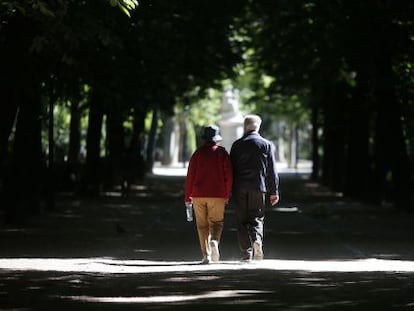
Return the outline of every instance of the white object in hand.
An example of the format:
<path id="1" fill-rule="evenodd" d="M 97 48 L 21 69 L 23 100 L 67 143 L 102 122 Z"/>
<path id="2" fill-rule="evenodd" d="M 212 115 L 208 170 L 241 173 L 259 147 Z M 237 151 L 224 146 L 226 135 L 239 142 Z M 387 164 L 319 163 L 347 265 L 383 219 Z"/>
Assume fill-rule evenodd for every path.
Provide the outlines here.
<path id="1" fill-rule="evenodd" d="M 186 211 L 187 221 L 189 222 L 193 221 L 193 207 L 192 203 L 188 203 L 187 205 L 186 203 Z"/>

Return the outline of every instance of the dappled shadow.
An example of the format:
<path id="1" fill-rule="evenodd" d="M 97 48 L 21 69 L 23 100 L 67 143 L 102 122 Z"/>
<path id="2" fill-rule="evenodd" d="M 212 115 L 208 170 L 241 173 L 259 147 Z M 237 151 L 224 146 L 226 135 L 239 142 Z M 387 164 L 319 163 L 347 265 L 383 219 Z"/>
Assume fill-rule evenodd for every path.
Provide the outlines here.
<path id="1" fill-rule="evenodd" d="M 77 309 L 86 310 L 104 309 L 109 310 L 121 310 L 131 308 L 177 310 L 210 307 L 222 310 L 248 310 L 254 305 L 261 309 L 304 310 L 314 309 L 321 310 L 346 310 L 350 308 L 361 310 L 373 309 L 380 310 L 406 310 L 414 306 L 414 280 L 412 272 L 406 273 L 392 269 L 385 271 L 365 271 L 370 266 L 355 262 L 355 267 L 362 266 L 361 271 L 323 271 L 300 269 L 294 261 L 290 270 L 277 266 L 283 262 L 273 261 L 265 261 L 258 264 L 242 264 L 234 262 L 211 265 L 197 265 L 191 262 L 168 262 L 122 261 L 99 259 L 68 259 L 49 264 L 45 260 L 41 264 L 33 259 L 31 266 L 27 264 L 24 270 L 21 264 L 19 271 L 16 258 L 14 269 L 0 269 L 0 305 L 5 308 L 27 308 L 31 310 Z M 78 267 L 64 271 L 71 263 Z M 44 271 L 34 271 L 40 269 L 44 264 Z M 4 268 L 4 262 L 0 261 L 1 267 Z M 308 268 L 313 265 L 309 261 Z"/>
<path id="2" fill-rule="evenodd" d="M 54 257 L 58 258 L 83 257 L 106 257 L 132 259 L 139 258 L 150 260 L 196 260 L 200 258 L 195 223 L 186 223 L 183 202 L 183 190 L 184 176 L 166 176 L 150 175 L 144 183 L 132 187 L 132 193 L 128 196 L 103 194 L 95 199 L 63 195 L 58 196 L 58 208 L 53 212 L 35 218 L 23 229 L 0 228 L 0 243 L 5 246 L 0 251 L 1 257 Z M 265 246 L 266 258 L 281 259 L 304 260 L 381 258 L 386 259 L 414 259 L 414 251 L 411 246 L 411 238 L 414 233 L 414 218 L 401 213 L 396 213 L 392 208 L 367 206 L 357 202 L 348 201 L 322 187 L 309 181 L 308 174 L 286 173 L 281 175 L 282 193 L 280 204 L 266 211 Z M 226 260 L 238 259 L 239 254 L 237 243 L 234 209 L 230 206 L 226 210 L 223 237 L 221 242 L 222 258 Z"/>
<path id="3" fill-rule="evenodd" d="M 220 248 L 222 262 L 209 266 L 199 264 L 200 254 L 195 224 L 186 222 L 183 204 L 183 176 L 150 176 L 144 183 L 131 187 L 131 191 L 126 195 L 117 190 L 102 193 L 98 198 L 82 198 L 71 195 L 59 195 L 56 211 L 36 217 L 23 229 L 0 227 L 0 263 L 0 307 L 7 309 L 54 310 L 58 308 L 64 310 L 182 309 L 209 308 L 231 310 L 250 309 L 254 306 L 275 310 L 346 310 L 351 309 L 403 310 L 414 308 L 414 300 L 412 262 L 414 258 L 411 238 L 414 233 L 413 217 L 399 213 L 386 206 L 373 207 L 350 201 L 337 194 L 309 181 L 306 174 L 291 173 L 282 175 L 282 201 L 275 207 L 267 209 L 264 246 L 265 261 L 254 264 L 239 263 L 234 209 L 230 206 L 226 209 L 224 230 Z"/>

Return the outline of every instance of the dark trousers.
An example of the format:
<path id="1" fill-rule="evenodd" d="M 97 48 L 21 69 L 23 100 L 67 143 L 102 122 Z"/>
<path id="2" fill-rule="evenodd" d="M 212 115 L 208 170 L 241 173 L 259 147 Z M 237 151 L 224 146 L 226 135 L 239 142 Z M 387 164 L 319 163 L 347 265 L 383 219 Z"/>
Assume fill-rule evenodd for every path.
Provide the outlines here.
<path id="1" fill-rule="evenodd" d="M 232 198 L 233 202 L 235 205 L 235 210 L 237 221 L 237 230 L 239 245 L 242 252 L 243 256 L 252 256 L 252 243 L 256 241 L 262 244 L 264 235 L 264 220 L 265 198 L 265 194 L 259 191 L 245 190 L 239 190 L 237 191 L 233 191 Z"/>

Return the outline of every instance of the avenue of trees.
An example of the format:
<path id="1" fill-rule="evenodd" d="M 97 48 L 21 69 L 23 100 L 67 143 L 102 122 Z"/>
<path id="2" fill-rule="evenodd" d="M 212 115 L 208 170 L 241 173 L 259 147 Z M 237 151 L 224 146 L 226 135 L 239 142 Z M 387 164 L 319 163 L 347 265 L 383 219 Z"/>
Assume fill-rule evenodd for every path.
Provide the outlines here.
<path id="1" fill-rule="evenodd" d="M 401 209 L 412 209 L 414 116 L 414 5 L 412 1 L 370 0 L 363 1 L 235 0 L 172 0 L 120 0 L 56 1 L 37 0 L 9 1 L 0 0 L 0 59 L 2 100 L 0 106 L 0 205 L 6 223 L 17 223 L 45 208 L 53 209 L 54 193 L 62 188 L 86 195 L 96 195 L 104 187 L 111 187 L 142 178 L 152 169 L 159 123 L 195 104 L 212 88 L 221 89 L 223 80 L 230 80 L 240 89 L 249 88 L 249 95 L 245 100 L 260 114 L 268 116 L 283 116 L 299 126 L 309 114 L 312 126 L 312 142 L 313 178 L 348 196 L 371 202 L 390 201 Z"/>
<path id="2" fill-rule="evenodd" d="M 248 15 L 251 45 L 255 51 L 258 68 L 275 78 L 269 94 L 298 94 L 311 110 L 313 131 L 313 178 L 319 178 L 333 189 L 352 197 L 372 201 L 392 200 L 401 209 L 412 209 L 413 163 L 413 115 L 414 73 L 413 69 L 414 53 L 414 3 L 404 0 L 395 2 L 385 0 L 349 1 L 345 0 L 332 2 L 317 1 L 252 1 Z"/>

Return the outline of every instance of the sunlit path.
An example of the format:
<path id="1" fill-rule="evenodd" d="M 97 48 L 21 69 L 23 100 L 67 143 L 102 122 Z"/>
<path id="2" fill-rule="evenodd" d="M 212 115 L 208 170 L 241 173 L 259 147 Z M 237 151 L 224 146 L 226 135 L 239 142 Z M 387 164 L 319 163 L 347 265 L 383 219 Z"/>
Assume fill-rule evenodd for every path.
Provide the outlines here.
<path id="1" fill-rule="evenodd" d="M 202 265 L 195 261 L 183 261 L 119 260 L 106 257 L 85 258 L 0 258 L 0 305 L 1 309 L 48 310 L 95 310 L 103 308 L 107 310 L 194 310 L 202 310 L 206 307 L 216 310 L 251 310 L 253 304 L 261 310 L 341 310 L 350 308 L 354 310 L 411 310 L 414 306 L 414 261 L 368 259 L 360 260 L 287 260 L 267 259 L 259 262 L 243 263 L 236 261 L 223 261 L 216 264 Z"/>
<path id="2" fill-rule="evenodd" d="M 254 269 L 281 271 L 335 272 L 390 272 L 409 273 L 414 272 L 414 261 L 370 259 L 354 260 L 321 260 L 317 261 L 301 260 L 270 260 L 256 261 L 248 263 L 237 261 L 222 261 L 218 263 L 207 265 L 202 265 L 197 261 L 158 261 L 136 260 L 119 260 L 104 258 L 73 258 L 69 259 L 47 258 L 4 258 L 0 260 L 0 269 L 12 271 L 45 271 L 68 272 L 117 274 L 121 273 L 128 274 L 151 273 L 176 272 L 214 271 L 227 270 L 256 270 Z"/>
<path id="3" fill-rule="evenodd" d="M 244 290 L 217 290 L 195 295 L 191 294 L 183 295 L 168 295 L 160 296 L 138 297 L 104 297 L 82 296 L 63 296 L 59 298 L 72 300 L 77 301 L 93 303 L 126 303 L 130 304 L 133 303 L 137 304 L 140 303 L 144 304 L 157 303 L 174 303 L 191 302 L 198 301 L 206 299 L 212 299 L 229 298 L 236 299 L 241 297 L 255 294 L 260 293 L 265 293 L 264 291 Z"/>
<path id="4" fill-rule="evenodd" d="M 174 165 L 168 166 L 163 166 L 157 162 L 153 169 L 153 175 L 170 176 L 186 176 L 187 172 L 187 165 L 183 165 L 182 163 L 178 163 Z M 296 168 L 289 168 L 286 162 L 277 162 L 278 173 L 293 173 L 306 174 L 310 174 L 312 169 L 312 163 L 309 161 L 301 160 Z"/>
<path id="5" fill-rule="evenodd" d="M 265 260 L 249 263 L 237 261 L 239 253 L 232 209 L 227 210 L 225 231 L 220 250 L 222 262 L 209 265 L 200 265 L 194 223 L 186 223 L 182 202 L 182 185 L 185 169 L 176 167 L 154 172 L 145 183 L 136 185 L 128 196 L 106 195 L 94 200 L 63 198 L 57 211 L 38 219 L 25 228 L 0 228 L 0 310 L 60 310 L 117 310 L 212 310 L 216 311 L 269 310 L 297 311 L 318 310 L 414 310 L 414 258 L 412 246 L 413 220 L 406 215 L 394 214 L 387 210 L 353 204 L 307 180 L 305 173 L 289 172 L 283 175 L 285 193 L 281 204 L 268 210 L 265 250 Z"/>

